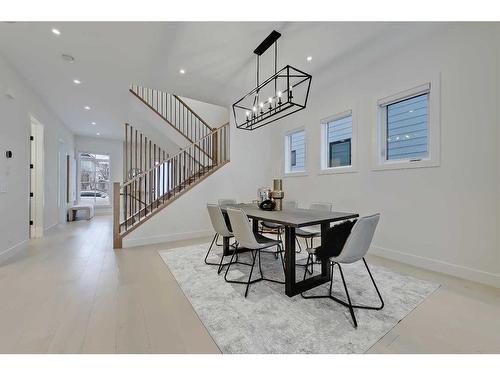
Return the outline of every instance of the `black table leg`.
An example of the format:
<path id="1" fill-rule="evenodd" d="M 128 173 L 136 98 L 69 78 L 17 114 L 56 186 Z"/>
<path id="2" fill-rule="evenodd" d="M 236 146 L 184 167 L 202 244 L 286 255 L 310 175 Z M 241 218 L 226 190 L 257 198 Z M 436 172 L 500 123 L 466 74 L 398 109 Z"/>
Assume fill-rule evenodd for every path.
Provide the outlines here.
<path id="1" fill-rule="evenodd" d="M 224 256 L 228 256 L 232 255 L 232 252 L 230 250 L 230 237 L 223 237 L 223 254 Z"/>
<path id="2" fill-rule="evenodd" d="M 330 263 L 329 259 L 324 259 L 322 260 L 321 271 L 321 275 L 324 277 L 328 277 L 329 280 L 330 276 Z M 321 245 L 325 245 L 326 241 L 326 234 L 328 230 L 330 227 L 330 223 L 322 223 L 321 226 Z"/>
<path id="3" fill-rule="evenodd" d="M 257 219 L 252 219 L 252 228 L 254 233 L 257 233 L 259 228 L 258 229 L 258 224 L 259 220 Z"/>
<path id="4" fill-rule="evenodd" d="M 297 294 L 295 290 L 296 278 L 296 268 L 295 235 L 295 228 L 293 227 L 285 226 L 285 292 L 287 296 L 291 297 Z"/>

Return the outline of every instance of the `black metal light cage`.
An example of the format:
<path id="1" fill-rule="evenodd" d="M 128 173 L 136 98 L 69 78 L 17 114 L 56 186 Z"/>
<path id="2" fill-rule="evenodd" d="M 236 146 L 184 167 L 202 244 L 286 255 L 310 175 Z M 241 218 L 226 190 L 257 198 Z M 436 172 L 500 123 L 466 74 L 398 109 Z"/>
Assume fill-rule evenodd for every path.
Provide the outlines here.
<path id="1" fill-rule="evenodd" d="M 290 115 L 306 108 L 312 77 L 312 76 L 294 67 L 288 65 L 270 77 L 239 100 L 233 104 L 233 113 L 237 129 L 253 130 Z"/>
<path id="2" fill-rule="evenodd" d="M 235 103 L 233 105 L 233 114 L 237 129 L 254 130 L 270 123 L 306 108 L 312 76 L 298 69 L 288 65 L 277 72 L 277 57 L 278 53 L 277 42 L 281 35 L 278 31 L 273 30 L 269 35 L 254 51 L 257 56 L 256 87 Z M 274 74 L 263 82 L 259 82 L 260 64 L 260 56 L 272 46 L 274 46 Z"/>

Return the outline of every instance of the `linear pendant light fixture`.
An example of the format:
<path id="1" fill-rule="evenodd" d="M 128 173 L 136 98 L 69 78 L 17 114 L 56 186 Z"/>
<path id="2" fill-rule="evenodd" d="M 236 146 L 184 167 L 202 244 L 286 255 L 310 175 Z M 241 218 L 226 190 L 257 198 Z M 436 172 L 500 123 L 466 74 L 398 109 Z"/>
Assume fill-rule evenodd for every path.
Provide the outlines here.
<path id="1" fill-rule="evenodd" d="M 269 35 L 254 51 L 257 56 L 257 62 L 256 87 L 239 100 L 233 104 L 233 113 L 237 129 L 254 130 L 306 108 L 312 77 L 312 76 L 298 69 L 288 65 L 277 72 L 277 41 L 281 35 L 278 31 L 273 30 Z M 260 71 L 260 56 L 269 49 L 274 44 L 274 74 L 261 83 L 259 75 Z"/>

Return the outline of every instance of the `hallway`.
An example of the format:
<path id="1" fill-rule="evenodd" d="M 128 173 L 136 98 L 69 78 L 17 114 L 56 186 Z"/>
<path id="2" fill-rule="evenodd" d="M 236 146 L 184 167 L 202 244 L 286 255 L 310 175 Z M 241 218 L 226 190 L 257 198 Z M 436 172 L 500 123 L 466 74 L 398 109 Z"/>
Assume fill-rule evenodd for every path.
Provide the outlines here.
<path id="1" fill-rule="evenodd" d="M 218 349 L 170 273 L 158 256 L 157 249 L 168 249 L 167 245 L 125 249 L 116 252 L 111 249 L 111 218 L 107 216 L 96 216 L 93 220 L 63 224 L 49 230 L 44 238 L 23 244 L 22 248 L 0 258 L 0 317 L 0 353 L 219 353 Z M 174 247 L 182 243 L 171 243 Z"/>

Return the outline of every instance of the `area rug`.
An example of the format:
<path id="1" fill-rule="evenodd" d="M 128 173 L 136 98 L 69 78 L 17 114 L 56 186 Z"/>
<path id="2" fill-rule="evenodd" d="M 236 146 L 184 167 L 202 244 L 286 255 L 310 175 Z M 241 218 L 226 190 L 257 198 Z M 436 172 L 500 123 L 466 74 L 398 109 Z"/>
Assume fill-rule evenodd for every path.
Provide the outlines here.
<path id="1" fill-rule="evenodd" d="M 383 267 L 372 265 L 370 268 L 385 302 L 385 308 L 379 311 L 365 310 L 355 310 L 359 328 L 354 328 L 347 308 L 329 299 L 303 299 L 300 295 L 290 298 L 284 294 L 284 285 L 263 281 L 252 284 L 247 298 L 244 298 L 245 285 L 225 283 L 223 272 L 217 275 L 217 267 L 204 264 L 203 260 L 209 243 L 161 251 L 160 256 L 167 265 L 215 342 L 223 353 L 364 353 L 416 307 L 438 288 L 439 284 L 403 275 Z M 362 261 L 355 264 L 343 266 L 344 274 L 354 304 L 378 304 L 377 296 Z M 262 267 L 265 278 L 284 279 L 281 260 L 275 259 L 274 254 L 262 253 Z M 249 266 L 237 265 L 230 268 L 227 278 L 245 280 L 250 270 Z M 333 288 L 334 294 L 344 299 L 342 282 L 336 268 Z M 312 295 L 326 295 L 330 284 L 325 284 L 306 293 Z M 218 263 L 222 249 L 214 246 L 209 260 Z M 304 267 L 297 267 L 297 280 L 302 279 L 304 272 Z M 250 254 L 241 254 L 240 261 L 250 261 Z M 304 254 L 297 254 L 297 262 L 304 262 Z M 253 274 L 255 278 L 259 277 L 257 267 Z M 319 272 L 320 265 L 315 265 Z"/>

